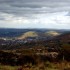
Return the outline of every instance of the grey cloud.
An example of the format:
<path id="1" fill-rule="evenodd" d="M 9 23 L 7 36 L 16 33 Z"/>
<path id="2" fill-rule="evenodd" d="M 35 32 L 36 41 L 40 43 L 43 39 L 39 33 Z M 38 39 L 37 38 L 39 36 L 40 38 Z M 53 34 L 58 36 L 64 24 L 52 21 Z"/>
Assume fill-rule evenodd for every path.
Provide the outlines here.
<path id="1" fill-rule="evenodd" d="M 42 20 L 43 21 L 42 23 L 44 22 L 44 19 L 43 18 L 45 18 L 46 21 L 46 18 L 48 18 L 47 20 L 48 20 L 49 18 L 48 18 L 50 16 L 51 13 L 51 17 L 56 19 L 56 17 L 54 17 L 54 15 L 52 15 L 53 13 L 58 14 L 57 16 L 61 14 L 61 12 L 69 12 L 67 15 L 63 16 L 66 17 L 66 16 L 70 16 L 70 0 L 0 0 L 0 24 L 2 25 L 0 27 L 2 26 L 4 26 L 4 27 L 7 26 L 7 27 L 19 27 L 20 26 L 21 27 L 22 26 L 23 27 L 23 25 L 26 25 L 25 27 L 29 26 L 28 24 L 25 23 L 25 24 L 22 24 L 22 22 L 20 21 L 21 24 L 17 24 L 18 21 L 17 21 L 19 19 L 15 20 L 16 22 L 13 22 L 11 21 L 13 19 L 13 21 L 14 21 L 13 17 L 15 18 L 18 18 L 21 19 L 23 21 L 23 19 L 29 20 L 30 23 L 29 23 L 30 24 L 30 27 L 37 27 L 38 26 L 39 27 L 39 24 L 42 28 L 43 24 L 42 25 L 40 25 L 41 24 L 41 22 L 39 22 L 34 26 L 34 22 L 33 21 L 35 19 L 38 21 L 38 20 L 41 21 Z M 50 27 L 50 24 L 53 29 L 55 26 L 56 28 L 61 28 L 61 27 L 64 27 L 65 28 L 66 26 L 64 27 L 63 25 L 62 26 L 59 23 L 61 22 L 57 22 L 54 25 L 52 23 L 54 23 L 54 22 L 52 22 L 49 24 L 49 21 L 52 21 L 52 20 L 47 21 L 48 26 L 45 26 L 45 27 Z M 1 14 L 7 14 L 7 15 L 3 15 L 1 16 Z M 12 18 L 9 19 L 10 16 L 13 16 Z M 58 25 L 56 25 L 56 24 L 59 24 L 59 27 L 58 27 Z M 42 16 L 42 14 L 46 16 Z M 39 15 L 39 17 L 37 18 L 37 16 Z M 8 24 L 8 20 L 10 20 Z M 60 14 L 56 13 L 59 12 Z M 4 19 L 8 18 L 7 20 Z M 47 17 L 47 14 L 48 14 L 48 17 Z M 67 24 L 67 22 L 64 23 Z M 67 19 L 65 18 L 64 20 Z M 54 21 L 56 21 L 55 19 Z M 68 24 L 68 26 L 70 25 Z M 20 18 L 23 18 L 23 19 Z M 28 22 L 28 21 L 25 21 Z M 37 15 L 37 14 L 39 14 Z M 61 18 L 61 19 L 63 19 Z M 69 18 L 68 19 L 69 20 Z M 63 14 L 64 15 L 64 14 Z M 14 15 L 14 16 L 13 15 Z M 40 16 L 41 15 L 41 16 Z M 39 18 L 40 18 L 40 19 Z M 42 19 L 41 19 L 42 18 Z M 51 19 L 51 18 L 50 18 Z M 42 20 L 43 19 L 43 20 Z M 69 23 L 69 22 L 68 22 Z M 10 24 L 9 24 L 10 23 Z M 22 24 L 22 25 L 21 24 Z M 14 26 L 15 25 L 15 26 Z"/>
<path id="2" fill-rule="evenodd" d="M 6 20 L 4 18 L 0 17 L 0 20 Z"/>
<path id="3" fill-rule="evenodd" d="M 65 11 L 69 11 L 70 13 L 70 0 L 0 0 L 0 12 L 2 12 L 16 15 L 17 16 L 25 16 L 34 14 L 38 14 L 49 13 L 56 12 Z"/>

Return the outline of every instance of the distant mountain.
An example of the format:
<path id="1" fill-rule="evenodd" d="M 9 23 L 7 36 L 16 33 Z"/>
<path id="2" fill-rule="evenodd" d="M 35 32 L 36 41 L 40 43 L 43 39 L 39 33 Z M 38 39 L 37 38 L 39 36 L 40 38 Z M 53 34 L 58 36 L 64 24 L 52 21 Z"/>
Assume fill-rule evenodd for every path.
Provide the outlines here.
<path id="1" fill-rule="evenodd" d="M 60 33 L 66 33 L 67 32 L 67 30 L 57 30 L 57 29 L 7 29 L 7 28 L 0 28 L 0 37 L 6 37 L 6 38 L 9 37 L 10 38 L 10 37 L 12 38 L 12 37 L 22 37 L 23 38 L 24 35 L 27 35 L 25 37 L 28 36 L 28 37 L 32 37 L 32 36 L 36 37 L 35 36 L 39 36 L 41 38 L 41 37 L 47 37 L 47 36 L 56 36 L 59 35 Z M 30 36 L 31 34 L 32 36 Z M 36 35 L 34 36 L 34 35 Z M 31 32 L 30 32 L 31 31 Z"/>
<path id="2" fill-rule="evenodd" d="M 30 37 L 34 38 L 32 37 L 36 38 L 35 37 L 39 39 L 45 39 L 46 37 L 46 39 L 55 37 L 56 36 L 60 35 L 62 34 L 56 31 L 52 31 L 42 32 L 30 31 L 28 31 L 24 33 L 17 38 L 18 39 L 25 39 L 29 37 L 32 38 Z"/>

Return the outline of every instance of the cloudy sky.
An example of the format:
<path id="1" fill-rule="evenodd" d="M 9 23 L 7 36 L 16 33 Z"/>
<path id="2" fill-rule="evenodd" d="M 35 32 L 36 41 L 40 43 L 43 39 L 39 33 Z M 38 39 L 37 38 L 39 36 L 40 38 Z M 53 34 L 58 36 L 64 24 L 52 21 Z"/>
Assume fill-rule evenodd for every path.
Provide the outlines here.
<path id="1" fill-rule="evenodd" d="M 0 28 L 46 28 L 61 29 L 70 29 L 70 0 L 0 0 Z"/>

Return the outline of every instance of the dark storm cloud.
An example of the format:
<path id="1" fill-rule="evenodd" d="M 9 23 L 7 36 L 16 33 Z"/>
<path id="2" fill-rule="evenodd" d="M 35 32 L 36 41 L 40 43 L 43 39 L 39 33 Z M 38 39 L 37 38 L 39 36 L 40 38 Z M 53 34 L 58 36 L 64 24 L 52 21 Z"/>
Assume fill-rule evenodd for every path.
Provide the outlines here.
<path id="1" fill-rule="evenodd" d="M 54 12 L 66 11 L 70 11 L 70 0 L 0 0 L 0 12 L 8 13 L 20 16 L 28 15 L 29 13 L 29 15 L 34 14 L 39 14 L 51 12 L 51 13 Z"/>

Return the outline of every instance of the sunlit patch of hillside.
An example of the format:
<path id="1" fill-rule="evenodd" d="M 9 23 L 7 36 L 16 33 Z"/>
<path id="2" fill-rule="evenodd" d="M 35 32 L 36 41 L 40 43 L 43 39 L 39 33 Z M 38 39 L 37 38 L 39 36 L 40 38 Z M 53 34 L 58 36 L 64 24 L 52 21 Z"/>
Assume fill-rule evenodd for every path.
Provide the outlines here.
<path id="1" fill-rule="evenodd" d="M 30 31 L 25 33 L 19 37 L 17 38 L 20 39 L 24 39 L 28 37 L 37 37 L 39 35 L 37 33 L 33 31 Z"/>

